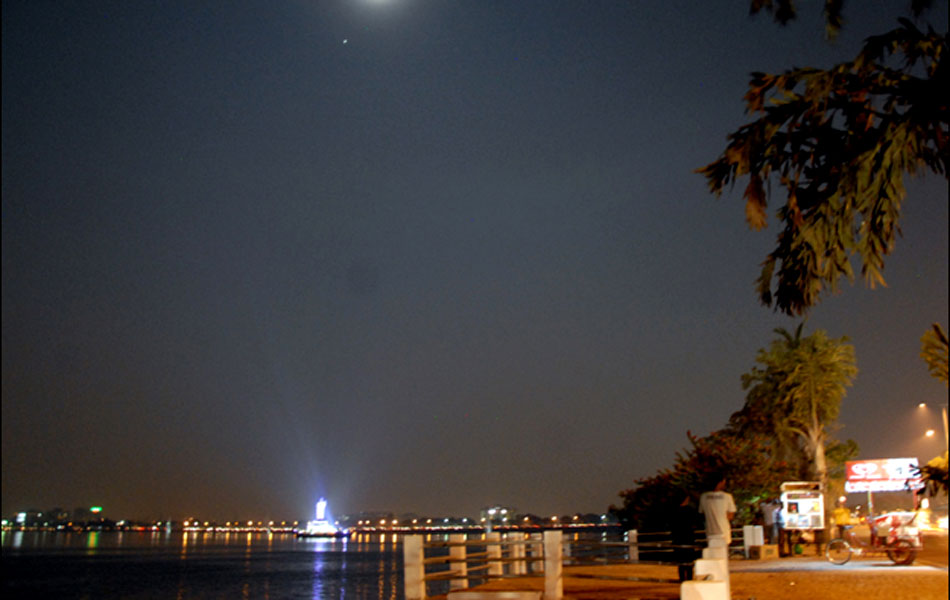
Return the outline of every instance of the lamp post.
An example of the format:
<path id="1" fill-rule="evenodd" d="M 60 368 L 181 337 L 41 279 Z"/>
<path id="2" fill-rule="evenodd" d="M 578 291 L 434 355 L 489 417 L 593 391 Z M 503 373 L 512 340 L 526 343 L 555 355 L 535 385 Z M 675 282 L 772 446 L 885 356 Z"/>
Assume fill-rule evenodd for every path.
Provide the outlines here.
<path id="1" fill-rule="evenodd" d="M 945 443 L 945 450 L 950 449 L 950 435 L 948 435 L 948 405 L 945 403 L 941 405 L 942 424 L 943 424 Z M 927 402 L 920 402 L 918 406 L 923 409 L 927 407 Z M 928 430 L 927 436 L 933 435 L 932 430 Z"/>

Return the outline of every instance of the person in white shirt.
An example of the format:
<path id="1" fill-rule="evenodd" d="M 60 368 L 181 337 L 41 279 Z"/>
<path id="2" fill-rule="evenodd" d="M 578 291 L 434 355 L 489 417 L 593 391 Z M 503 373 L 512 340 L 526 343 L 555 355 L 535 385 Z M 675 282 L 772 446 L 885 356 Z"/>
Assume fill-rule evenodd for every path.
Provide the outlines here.
<path id="1" fill-rule="evenodd" d="M 736 508 L 732 495 L 725 491 L 726 479 L 724 478 L 719 481 L 714 490 L 701 494 L 699 502 L 699 512 L 705 516 L 705 527 L 707 538 L 707 544 L 715 539 L 721 540 L 728 546 L 731 536 L 731 521 L 735 514 Z"/>

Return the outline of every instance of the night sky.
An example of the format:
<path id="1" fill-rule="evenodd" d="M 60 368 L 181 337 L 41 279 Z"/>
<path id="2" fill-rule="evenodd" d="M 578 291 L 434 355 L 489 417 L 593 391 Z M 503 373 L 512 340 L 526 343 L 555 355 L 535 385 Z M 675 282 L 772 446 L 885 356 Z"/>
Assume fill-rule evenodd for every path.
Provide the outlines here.
<path id="1" fill-rule="evenodd" d="M 748 15 L 748 2 L 303 0 L 283 2 L 2 2 L 2 516 L 21 509 L 102 505 L 110 515 L 129 517 L 297 518 L 324 494 L 336 513 L 372 510 L 477 516 L 478 508 L 497 502 L 539 514 L 605 510 L 635 480 L 670 464 L 687 435 L 719 429 L 744 400 L 740 379 L 779 326 L 794 329 L 799 322 L 758 305 L 753 283 L 778 229 L 755 233 L 746 228 L 740 190 L 717 201 L 694 170 L 718 157 L 730 132 L 747 120 L 742 101 L 750 72 L 832 64 L 856 55 L 863 37 L 892 28 L 908 2 L 847 2 L 845 30 L 836 42 L 825 41 L 822 17 L 810 1 L 791 27 Z M 863 458 L 937 455 L 943 440 L 920 437 L 939 417 L 916 408 L 917 401 L 947 402 L 947 387 L 929 376 L 919 355 L 920 337 L 931 322 L 948 320 L 948 192 L 946 178 L 930 175 L 909 181 L 902 237 L 883 271 L 890 287 L 869 291 L 860 281 L 813 309 L 806 327 L 853 339 L 860 372 L 844 403 L 838 436 L 858 440 Z M 945 3 L 928 20 L 946 28 Z"/>

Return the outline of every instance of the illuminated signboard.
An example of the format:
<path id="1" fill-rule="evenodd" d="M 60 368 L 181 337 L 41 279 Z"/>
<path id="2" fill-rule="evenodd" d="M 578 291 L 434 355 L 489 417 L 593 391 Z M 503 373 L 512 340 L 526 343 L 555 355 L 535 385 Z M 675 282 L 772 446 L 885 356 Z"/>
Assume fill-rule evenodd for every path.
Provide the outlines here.
<path id="1" fill-rule="evenodd" d="M 824 509 L 823 496 L 820 490 L 820 484 L 816 482 L 784 482 L 781 486 L 782 520 L 784 529 L 807 530 L 824 529 Z"/>
<path id="2" fill-rule="evenodd" d="M 924 486 L 916 470 L 919 463 L 916 458 L 894 458 L 873 460 L 847 461 L 846 465 L 847 479 L 845 485 L 845 492 L 865 492 L 902 491 L 910 489 L 920 489 Z"/>

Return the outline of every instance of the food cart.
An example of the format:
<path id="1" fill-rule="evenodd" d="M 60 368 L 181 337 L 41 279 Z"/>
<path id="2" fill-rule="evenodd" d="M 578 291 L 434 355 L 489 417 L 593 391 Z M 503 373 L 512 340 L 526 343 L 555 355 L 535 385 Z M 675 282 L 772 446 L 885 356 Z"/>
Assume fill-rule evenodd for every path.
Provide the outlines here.
<path id="1" fill-rule="evenodd" d="M 824 500 L 819 482 L 786 482 L 781 485 L 781 512 L 782 536 L 787 544 L 790 553 L 806 531 L 813 532 L 825 529 Z M 817 534 L 814 539 L 818 541 Z"/>

